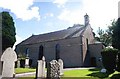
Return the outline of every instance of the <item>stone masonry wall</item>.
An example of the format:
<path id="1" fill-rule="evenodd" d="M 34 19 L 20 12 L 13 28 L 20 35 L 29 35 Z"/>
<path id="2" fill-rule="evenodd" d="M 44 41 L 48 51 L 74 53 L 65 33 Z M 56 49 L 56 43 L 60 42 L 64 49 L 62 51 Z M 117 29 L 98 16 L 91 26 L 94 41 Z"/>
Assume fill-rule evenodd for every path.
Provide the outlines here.
<path id="1" fill-rule="evenodd" d="M 23 46 L 19 46 L 17 49 L 17 53 L 25 53 L 25 51 L 28 47 L 29 49 L 29 58 L 32 59 L 32 66 L 36 67 L 34 66 L 37 65 L 37 61 L 39 50 L 39 46 L 42 45 L 43 45 L 44 49 L 44 55 L 46 59 L 47 62 L 49 62 L 54 59 L 55 59 L 55 54 L 56 56 L 55 49 L 56 44 L 59 44 L 60 46 L 60 57 L 64 62 L 64 67 L 75 67 L 82 66 L 82 61 L 81 57 L 82 59 L 81 52 L 81 40 L 80 42 L 81 38 L 79 37 L 75 38 L 67 39 L 63 39 L 54 41 L 50 41 L 37 44 L 27 45 Z"/>

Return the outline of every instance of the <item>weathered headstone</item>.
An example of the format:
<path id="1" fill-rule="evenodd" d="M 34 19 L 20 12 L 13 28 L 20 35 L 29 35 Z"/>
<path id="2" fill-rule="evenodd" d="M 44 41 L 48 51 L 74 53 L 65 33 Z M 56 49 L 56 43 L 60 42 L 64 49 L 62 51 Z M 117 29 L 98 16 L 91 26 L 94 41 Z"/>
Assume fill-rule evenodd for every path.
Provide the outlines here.
<path id="1" fill-rule="evenodd" d="M 38 69 L 37 78 L 45 78 L 45 57 L 43 55 L 42 60 L 38 60 Z"/>
<path id="2" fill-rule="evenodd" d="M 108 71 L 104 68 L 102 68 L 100 72 L 102 73 L 106 73 Z"/>
<path id="3" fill-rule="evenodd" d="M 1 61 L 3 61 L 3 68 L 2 73 L 2 77 L 13 77 L 15 64 L 15 61 L 17 61 L 17 56 L 15 51 L 12 51 L 14 50 L 10 47 L 8 48 L 4 51 L 4 52 L 1 57 Z"/>
<path id="4" fill-rule="evenodd" d="M 42 61 L 39 60 L 42 60 L 43 55 L 44 57 L 43 53 L 44 49 L 42 45 L 40 45 L 39 49 L 38 60 L 36 70 L 36 78 L 35 79 L 39 78 L 37 77 L 40 76 L 41 70 L 40 72 L 38 68 L 41 68 L 39 69 L 43 68 L 39 66 L 42 65 Z"/>
<path id="5" fill-rule="evenodd" d="M 25 62 L 25 68 L 29 68 L 29 57 L 26 57 Z"/>
<path id="6" fill-rule="evenodd" d="M 63 75 L 63 61 L 64 60 L 60 59 L 58 61 L 60 64 L 60 75 Z"/>
<path id="7" fill-rule="evenodd" d="M 60 79 L 60 66 L 59 62 L 55 61 L 57 60 L 52 60 L 49 64 L 48 62 L 47 71 L 47 78 L 50 79 Z"/>
<path id="8" fill-rule="evenodd" d="M 20 68 L 20 60 L 17 60 L 17 68 Z"/>

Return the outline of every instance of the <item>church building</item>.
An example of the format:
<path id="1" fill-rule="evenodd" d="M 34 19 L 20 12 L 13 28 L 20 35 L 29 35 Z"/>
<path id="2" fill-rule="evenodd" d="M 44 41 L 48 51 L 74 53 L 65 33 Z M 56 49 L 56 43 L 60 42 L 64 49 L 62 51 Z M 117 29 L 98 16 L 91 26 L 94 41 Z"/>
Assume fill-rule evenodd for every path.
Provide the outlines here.
<path id="1" fill-rule="evenodd" d="M 86 14 L 84 17 L 84 21 L 85 21 L 84 25 L 78 24 L 74 24 L 73 26 L 66 29 L 49 33 L 37 35 L 33 35 L 28 38 L 17 45 L 15 50 L 19 56 L 21 54 L 27 56 L 31 61 L 30 67 L 36 67 L 38 58 L 39 59 L 42 59 L 42 55 L 43 57 L 44 55 L 46 63 L 47 62 L 51 62 L 49 61 L 54 60 L 62 59 L 63 61 L 64 67 L 94 67 L 92 66 L 101 67 L 102 65 L 100 58 L 101 60 L 101 51 L 103 47 L 102 43 L 98 42 L 95 41 L 92 28 L 91 27 L 89 21 L 89 16 Z"/>

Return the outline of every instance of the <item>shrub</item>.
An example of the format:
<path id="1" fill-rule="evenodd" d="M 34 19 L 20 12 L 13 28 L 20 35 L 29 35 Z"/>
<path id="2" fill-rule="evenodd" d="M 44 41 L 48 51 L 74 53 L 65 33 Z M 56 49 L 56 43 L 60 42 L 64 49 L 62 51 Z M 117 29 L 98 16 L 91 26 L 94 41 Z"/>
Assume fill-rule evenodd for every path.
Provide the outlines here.
<path id="1" fill-rule="evenodd" d="M 102 50 L 102 53 L 101 51 L 103 65 L 107 70 L 109 73 L 113 73 L 116 68 L 116 58 L 118 51 L 117 49 L 109 48 L 104 48 L 106 49 Z"/>

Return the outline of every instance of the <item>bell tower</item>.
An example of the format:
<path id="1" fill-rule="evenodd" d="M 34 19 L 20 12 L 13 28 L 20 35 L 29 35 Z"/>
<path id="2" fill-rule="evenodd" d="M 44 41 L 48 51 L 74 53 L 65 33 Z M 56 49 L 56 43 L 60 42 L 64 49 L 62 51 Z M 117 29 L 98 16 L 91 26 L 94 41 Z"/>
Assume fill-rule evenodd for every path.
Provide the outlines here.
<path id="1" fill-rule="evenodd" d="M 84 23 L 85 26 L 89 25 L 89 15 L 88 17 L 87 12 L 85 16 L 84 15 L 84 19 L 85 25 Z"/>

